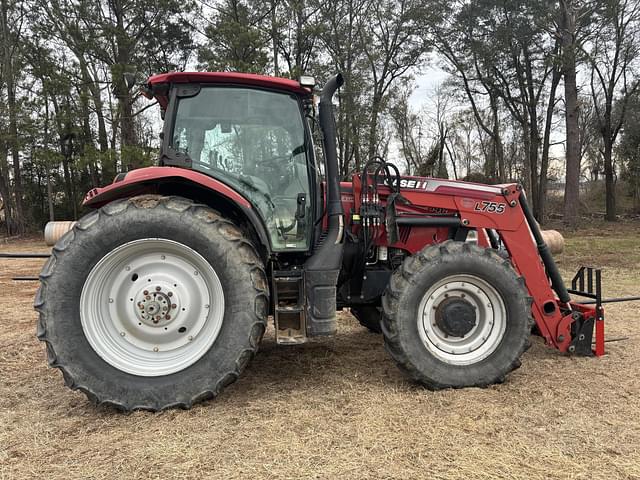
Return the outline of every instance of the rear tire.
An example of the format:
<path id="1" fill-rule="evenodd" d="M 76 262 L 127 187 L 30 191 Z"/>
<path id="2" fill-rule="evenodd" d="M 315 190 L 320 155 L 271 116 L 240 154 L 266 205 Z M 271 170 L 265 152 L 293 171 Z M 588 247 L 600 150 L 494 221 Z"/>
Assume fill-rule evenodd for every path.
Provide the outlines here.
<path id="1" fill-rule="evenodd" d="M 36 295 L 35 308 L 40 314 L 37 337 L 46 344 L 49 364 L 61 370 L 67 387 L 80 390 L 94 403 L 113 406 L 124 411 L 139 409 L 156 411 L 173 407 L 190 408 L 193 404 L 218 395 L 223 388 L 237 379 L 255 353 L 265 330 L 269 298 L 264 266 L 251 243 L 239 229 L 210 208 L 183 198 L 148 195 L 113 202 L 82 218 L 73 229 L 59 240 L 40 275 L 41 285 Z"/>
<path id="2" fill-rule="evenodd" d="M 533 322 L 531 315 L 531 300 L 524 285 L 524 280 L 516 274 L 509 261 L 502 258 L 492 250 L 461 242 L 448 241 L 441 244 L 429 246 L 414 256 L 408 257 L 393 275 L 382 300 L 383 308 L 382 330 L 386 348 L 401 369 L 412 379 L 432 389 L 484 386 L 503 382 L 507 374 L 520 366 L 520 358 L 529 346 L 529 336 Z"/>
<path id="3" fill-rule="evenodd" d="M 366 328 L 372 333 L 381 334 L 381 329 L 380 324 L 382 316 L 382 311 L 381 307 L 369 306 L 365 306 L 351 307 L 350 310 L 352 314 L 362 326 Z"/>

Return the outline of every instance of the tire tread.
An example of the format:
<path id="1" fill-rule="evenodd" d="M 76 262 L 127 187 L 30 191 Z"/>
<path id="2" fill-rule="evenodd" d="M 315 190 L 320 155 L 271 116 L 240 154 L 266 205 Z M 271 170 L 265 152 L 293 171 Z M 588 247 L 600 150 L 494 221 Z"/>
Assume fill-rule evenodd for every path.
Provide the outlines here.
<path id="1" fill-rule="evenodd" d="M 420 272 L 415 267 L 416 259 L 420 258 L 425 264 L 436 260 L 440 257 L 462 253 L 488 256 L 504 269 L 506 274 L 517 275 L 510 261 L 505 259 L 489 248 L 484 248 L 470 243 L 448 240 L 440 244 L 427 246 L 414 256 L 407 257 L 397 270 L 393 274 L 382 300 L 383 310 L 381 325 L 386 350 L 396 362 L 399 368 L 411 379 L 433 390 L 448 388 L 461 388 L 469 386 L 486 387 L 494 383 L 503 383 L 508 373 L 520 367 L 520 358 L 531 345 L 528 337 L 521 343 L 511 364 L 507 366 L 506 371 L 490 379 L 483 378 L 470 385 L 461 386 L 439 382 L 422 372 L 412 363 L 398 334 L 398 322 L 396 305 L 405 290 L 415 283 L 414 277 Z M 518 283 L 521 288 L 521 293 L 518 297 L 518 301 L 523 302 L 522 307 L 529 312 L 526 320 L 529 330 L 533 327 L 534 323 L 531 313 L 531 305 L 532 299 L 527 292 L 525 278 L 518 276 Z"/>
<path id="2" fill-rule="evenodd" d="M 249 362 L 255 355 L 266 328 L 266 316 L 259 316 L 257 307 L 254 313 L 254 322 L 244 349 L 240 351 L 234 363 L 235 368 L 225 374 L 212 385 L 208 385 L 199 392 L 184 400 L 170 403 L 128 404 L 106 397 L 101 398 L 86 385 L 77 384 L 68 366 L 58 361 L 54 346 L 47 335 L 47 325 L 51 320 L 48 315 L 46 301 L 46 293 L 47 285 L 55 275 L 55 267 L 58 260 L 63 257 L 76 236 L 80 236 L 96 226 L 100 215 L 121 215 L 129 208 L 141 208 L 145 209 L 162 207 L 181 212 L 191 211 L 194 218 L 206 224 L 218 223 L 221 230 L 235 233 L 223 235 L 225 239 L 233 245 L 228 254 L 240 248 L 251 253 L 241 256 L 242 262 L 250 270 L 256 302 L 268 303 L 269 293 L 265 268 L 255 248 L 235 225 L 208 206 L 177 196 L 143 195 L 114 201 L 81 219 L 53 248 L 52 255 L 43 268 L 39 276 L 40 284 L 35 298 L 34 307 L 39 316 L 37 327 L 37 338 L 46 344 L 47 357 L 49 366 L 59 369 L 62 373 L 65 384 L 71 389 L 83 392 L 92 404 L 103 406 L 110 406 L 122 411 L 142 410 L 159 411 L 177 407 L 187 409 L 204 400 L 216 397 L 224 388 L 237 380 Z"/>

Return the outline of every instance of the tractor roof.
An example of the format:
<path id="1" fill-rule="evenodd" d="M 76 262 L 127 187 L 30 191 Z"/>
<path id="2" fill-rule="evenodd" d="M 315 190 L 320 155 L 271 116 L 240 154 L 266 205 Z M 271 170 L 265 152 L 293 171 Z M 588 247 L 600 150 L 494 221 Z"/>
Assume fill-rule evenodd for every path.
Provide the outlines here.
<path id="1" fill-rule="evenodd" d="M 152 76 L 147 80 L 150 85 L 166 83 L 206 83 L 237 84 L 284 90 L 303 95 L 308 95 L 312 93 L 308 88 L 301 86 L 299 82 L 289 79 L 252 74 L 233 72 L 171 72 Z"/>

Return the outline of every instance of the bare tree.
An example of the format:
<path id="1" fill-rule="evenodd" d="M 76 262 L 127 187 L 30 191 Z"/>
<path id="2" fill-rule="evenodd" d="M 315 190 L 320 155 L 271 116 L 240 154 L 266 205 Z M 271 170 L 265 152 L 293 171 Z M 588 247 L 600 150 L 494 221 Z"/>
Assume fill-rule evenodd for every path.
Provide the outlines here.
<path id="1" fill-rule="evenodd" d="M 390 111 L 390 115 L 394 124 L 396 136 L 400 143 L 400 152 L 406 163 L 406 172 L 409 176 L 417 171 L 424 157 L 423 146 L 423 121 L 421 116 L 412 110 L 410 102 L 411 89 L 405 85 L 402 89 L 396 92 L 394 101 Z"/>
<path id="2" fill-rule="evenodd" d="M 613 157 L 613 149 L 626 117 L 627 105 L 640 86 L 640 80 L 634 76 L 634 68 L 639 57 L 640 40 L 639 36 L 640 6 L 636 0 L 606 0 L 596 12 L 596 25 L 588 46 L 584 51 L 591 67 L 590 78 L 590 86 L 594 109 L 594 114 L 603 142 L 603 157 L 606 191 L 606 221 L 616 221 L 616 202 Z"/>
<path id="3" fill-rule="evenodd" d="M 368 141 L 368 158 L 375 156 L 379 140 L 378 135 L 379 117 L 385 105 L 389 91 L 397 80 L 419 64 L 427 50 L 427 44 L 422 35 L 423 25 L 428 15 L 428 10 L 423 3 L 417 0 L 381 0 L 371 4 L 371 28 L 361 30 L 362 44 L 369 64 L 373 87 L 371 95 Z"/>

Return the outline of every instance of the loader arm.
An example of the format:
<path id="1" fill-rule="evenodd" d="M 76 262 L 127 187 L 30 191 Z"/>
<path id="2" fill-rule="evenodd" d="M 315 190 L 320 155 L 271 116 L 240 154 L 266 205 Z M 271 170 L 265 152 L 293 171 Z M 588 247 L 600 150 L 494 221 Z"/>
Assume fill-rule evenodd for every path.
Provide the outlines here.
<path id="1" fill-rule="evenodd" d="M 404 249 L 413 254 L 422 249 L 425 244 L 425 238 L 433 237 L 430 243 L 441 241 L 440 237 L 462 229 L 466 239 L 466 232 L 474 230 L 478 232 L 478 244 L 489 247 L 488 232 L 497 235 L 502 247 L 508 254 L 508 260 L 525 281 L 532 303 L 532 314 L 541 335 L 549 346 L 556 348 L 562 352 L 591 351 L 591 329 L 596 328 L 596 346 L 594 353 L 601 356 L 604 352 L 604 312 L 600 304 L 589 306 L 572 301 L 549 251 L 541 238 L 539 229 L 530 211 L 522 188 L 519 184 L 487 185 L 419 177 L 402 177 L 400 193 L 404 201 L 396 203 L 395 221 L 397 225 L 411 227 L 411 234 L 392 244 L 388 244 L 386 231 L 377 236 L 377 244 Z M 353 179 L 353 198 L 355 211 L 361 211 L 362 178 L 358 176 Z M 392 190 L 381 183 L 376 190 L 380 204 L 386 205 Z"/>

